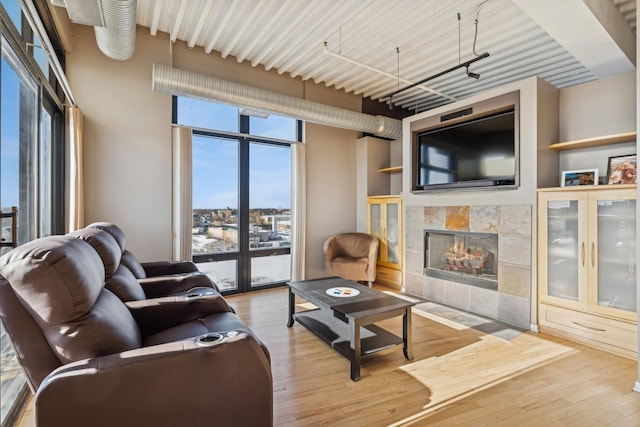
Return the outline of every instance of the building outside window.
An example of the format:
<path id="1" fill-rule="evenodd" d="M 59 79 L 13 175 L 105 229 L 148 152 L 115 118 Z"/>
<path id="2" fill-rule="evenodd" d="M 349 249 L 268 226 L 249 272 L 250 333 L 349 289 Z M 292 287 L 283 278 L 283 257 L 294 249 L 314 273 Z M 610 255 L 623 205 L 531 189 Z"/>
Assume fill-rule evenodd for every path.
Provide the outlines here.
<path id="1" fill-rule="evenodd" d="M 299 121 L 291 118 L 245 110 L 235 107 L 178 97 L 176 101 L 176 123 L 193 128 L 192 143 L 192 206 L 193 210 L 192 247 L 193 258 L 200 270 L 206 272 L 225 292 L 242 292 L 261 287 L 282 284 L 291 278 L 291 144 L 301 141 Z"/>

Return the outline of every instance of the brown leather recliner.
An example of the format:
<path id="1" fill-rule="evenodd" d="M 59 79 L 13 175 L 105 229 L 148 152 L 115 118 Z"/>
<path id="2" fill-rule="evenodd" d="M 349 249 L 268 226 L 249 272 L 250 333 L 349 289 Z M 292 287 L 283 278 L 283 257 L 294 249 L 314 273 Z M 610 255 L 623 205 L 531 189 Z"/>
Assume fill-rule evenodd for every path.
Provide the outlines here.
<path id="1" fill-rule="evenodd" d="M 115 224 L 108 222 L 94 222 L 86 227 L 87 229 L 96 228 L 107 232 L 115 238 L 122 250 L 122 264 L 126 266 L 133 274 L 138 279 L 143 279 L 161 276 L 172 275 L 177 275 L 194 273 L 201 274 L 193 261 L 166 261 L 140 262 L 133 253 L 126 249 L 126 237 L 123 230 Z"/>
<path id="2" fill-rule="evenodd" d="M 232 425 L 271 426 L 273 422 L 273 395 L 270 362 L 261 345 L 220 296 L 205 296 L 185 302 L 164 299 L 123 302 L 104 287 L 104 266 L 97 253 L 87 242 L 69 235 L 45 237 L 25 244 L 0 257 L 0 315 L 34 394 L 37 426 L 193 426 Z"/>
<path id="3" fill-rule="evenodd" d="M 105 268 L 106 287 L 122 300 L 126 302 L 130 301 L 169 296 L 195 295 L 202 292 L 219 294 L 218 289 L 208 276 L 200 272 L 185 274 L 176 274 L 160 276 L 144 279 L 138 279 L 123 261 L 123 250 L 113 234 L 101 228 L 93 228 L 87 227 L 68 234 L 88 242 L 96 251 L 102 260 Z"/>
<path id="4" fill-rule="evenodd" d="M 334 276 L 338 276 L 348 280 L 357 281 L 366 281 L 371 288 L 376 276 L 376 266 L 379 243 L 378 239 L 374 236 L 364 233 L 353 232 L 333 235 L 326 239 L 323 247 L 325 267 L 327 274 Z"/>

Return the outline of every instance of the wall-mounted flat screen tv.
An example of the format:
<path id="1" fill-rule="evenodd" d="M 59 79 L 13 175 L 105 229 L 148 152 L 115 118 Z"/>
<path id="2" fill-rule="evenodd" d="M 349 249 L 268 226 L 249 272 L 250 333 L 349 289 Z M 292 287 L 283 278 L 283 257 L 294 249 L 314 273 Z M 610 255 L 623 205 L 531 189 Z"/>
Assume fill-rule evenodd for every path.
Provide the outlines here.
<path id="1" fill-rule="evenodd" d="M 516 116 L 514 107 L 506 110 L 480 117 L 471 118 L 448 126 L 443 126 L 418 132 L 416 136 L 414 175 L 414 190 L 471 189 L 500 187 L 504 188 L 517 187 L 518 157 Z"/>

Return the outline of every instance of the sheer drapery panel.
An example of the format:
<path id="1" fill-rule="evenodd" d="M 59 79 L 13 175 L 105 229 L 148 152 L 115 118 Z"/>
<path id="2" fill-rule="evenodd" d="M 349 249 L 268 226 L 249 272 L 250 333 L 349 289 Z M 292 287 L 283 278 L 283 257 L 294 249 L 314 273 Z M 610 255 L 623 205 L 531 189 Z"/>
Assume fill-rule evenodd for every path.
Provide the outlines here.
<path id="1" fill-rule="evenodd" d="M 193 219 L 192 196 L 192 129 L 184 126 L 173 126 L 173 146 L 172 161 L 173 165 L 172 202 L 173 260 L 192 260 L 192 235 Z"/>
<path id="2" fill-rule="evenodd" d="M 291 263 L 291 280 L 296 281 L 305 280 L 305 259 L 306 253 L 305 249 L 306 241 L 305 237 L 306 235 L 306 148 L 304 143 L 291 144 L 292 162 L 292 232 Z"/>
<path id="3" fill-rule="evenodd" d="M 67 134 L 69 137 L 69 202 L 68 231 L 73 231 L 84 227 L 84 185 L 83 181 L 84 177 L 83 166 L 83 115 L 81 111 L 78 107 L 67 107 Z"/>

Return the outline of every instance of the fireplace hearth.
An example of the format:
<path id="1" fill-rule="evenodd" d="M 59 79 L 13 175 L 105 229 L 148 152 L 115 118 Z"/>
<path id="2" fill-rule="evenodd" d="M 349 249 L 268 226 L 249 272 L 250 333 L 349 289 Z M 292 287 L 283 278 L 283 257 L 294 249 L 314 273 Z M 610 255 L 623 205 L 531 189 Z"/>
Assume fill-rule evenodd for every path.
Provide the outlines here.
<path id="1" fill-rule="evenodd" d="M 488 289 L 497 290 L 498 286 L 498 234 L 453 231 L 431 230 L 425 230 L 425 241 L 424 274 L 428 276 L 445 279 Z"/>

